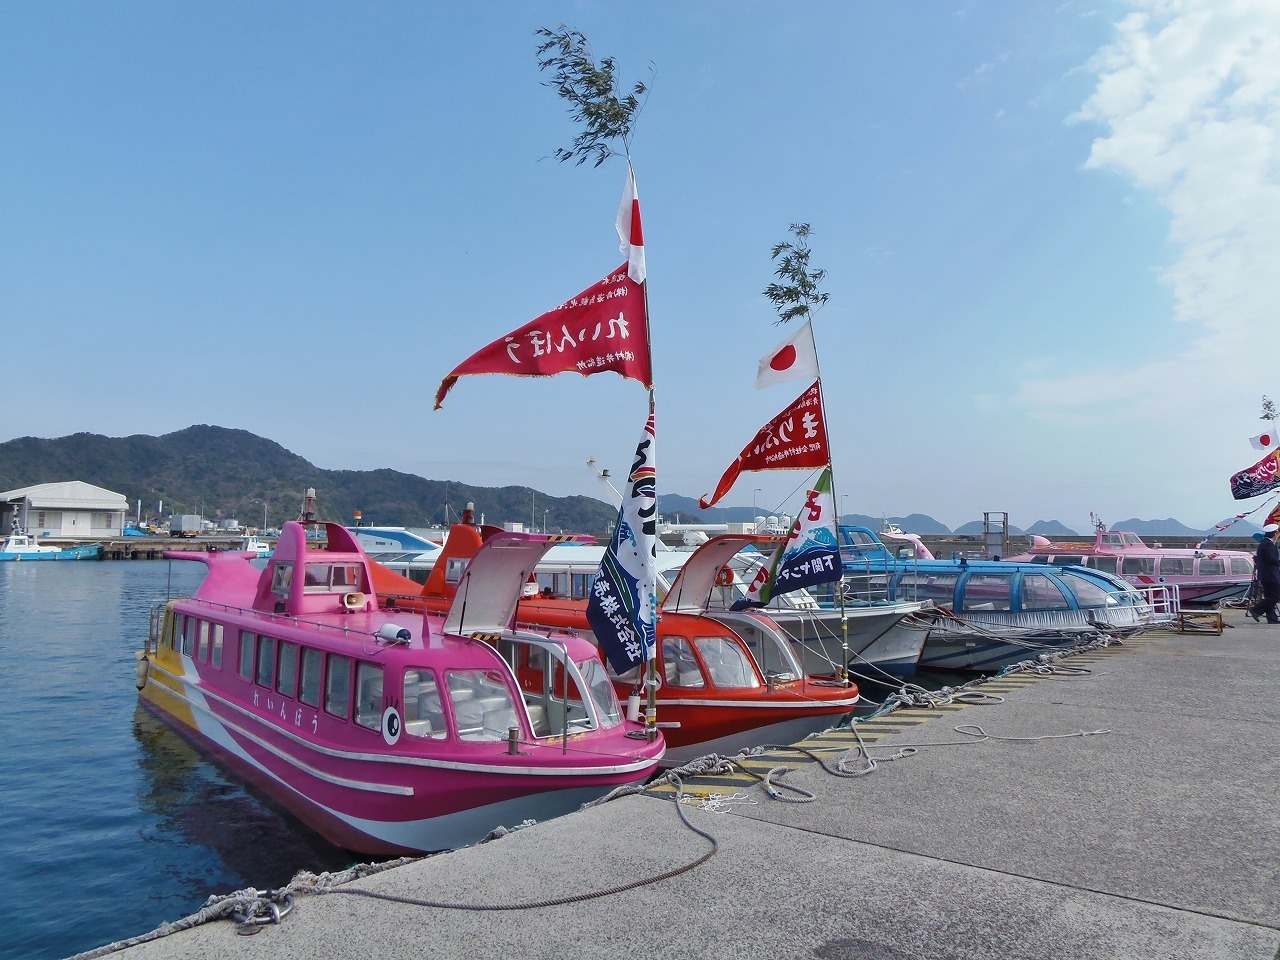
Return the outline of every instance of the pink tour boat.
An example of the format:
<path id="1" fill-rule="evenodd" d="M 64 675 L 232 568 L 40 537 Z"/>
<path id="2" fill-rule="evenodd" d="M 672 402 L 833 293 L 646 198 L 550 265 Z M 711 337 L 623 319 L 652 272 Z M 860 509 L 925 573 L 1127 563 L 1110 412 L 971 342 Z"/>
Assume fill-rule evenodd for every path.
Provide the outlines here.
<path id="1" fill-rule="evenodd" d="M 1051 542 L 1043 537 L 1033 535 L 1030 550 L 1004 559 L 1011 561 L 1082 565 L 1120 577 L 1140 588 L 1157 586 L 1176 587 L 1181 604 L 1213 604 L 1246 593 L 1253 579 L 1253 554 L 1231 549 L 1151 547 L 1134 532 L 1111 531 L 1099 520 L 1095 520 L 1095 540 L 1091 543 L 1069 542 Z"/>
<path id="2" fill-rule="evenodd" d="M 556 537 L 506 533 L 493 537 L 472 559 L 466 571 L 471 588 L 443 615 L 399 610 L 376 599 L 369 559 L 351 534 L 339 524 L 318 524 L 324 540 L 309 540 L 307 526 L 287 522 L 265 570 L 248 552 L 170 552 L 166 557 L 204 562 L 209 570 L 193 597 L 156 605 L 146 650 L 139 654 L 138 683 L 142 703 L 176 731 L 254 784 L 335 845 L 363 854 L 382 855 L 450 849 L 478 841 L 495 827 L 556 816 L 654 772 L 665 752 L 663 739 L 647 740 L 641 724 L 626 721 L 594 643 L 566 632 L 510 630 L 521 587 Z"/>

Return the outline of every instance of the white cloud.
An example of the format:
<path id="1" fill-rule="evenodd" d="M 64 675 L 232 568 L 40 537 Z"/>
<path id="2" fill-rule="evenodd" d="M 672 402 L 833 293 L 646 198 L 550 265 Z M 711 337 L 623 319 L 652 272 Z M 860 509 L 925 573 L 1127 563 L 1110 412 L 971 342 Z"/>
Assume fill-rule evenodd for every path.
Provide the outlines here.
<path id="1" fill-rule="evenodd" d="M 1024 402 L 1041 408 L 1040 397 L 1052 397 L 1055 416 L 1091 418 L 1092 409 L 1064 409 L 1063 397 L 1089 397 L 1094 402 L 1128 404 L 1127 414 L 1140 420 L 1190 384 L 1201 383 L 1215 364 L 1231 364 L 1230 393 L 1247 395 L 1250 410 L 1261 393 L 1275 393 L 1276 355 L 1280 347 L 1280 161 L 1280 5 L 1272 0 L 1134 0 L 1131 11 L 1116 27 L 1115 38 L 1088 65 L 1097 78 L 1095 90 L 1072 120 L 1097 124 L 1105 131 L 1093 143 L 1085 169 L 1117 172 L 1153 195 L 1169 213 L 1172 260 L 1159 275 L 1174 295 L 1174 318 L 1188 326 L 1170 330 L 1171 342 L 1185 342 L 1179 355 L 1156 349 L 1149 361 L 1129 366 L 1121 378 L 1113 368 L 1075 377 L 1023 382 L 1020 393 Z M 1198 422 L 1220 428 L 1238 403 L 1226 410 L 1211 403 L 1197 412 Z"/>

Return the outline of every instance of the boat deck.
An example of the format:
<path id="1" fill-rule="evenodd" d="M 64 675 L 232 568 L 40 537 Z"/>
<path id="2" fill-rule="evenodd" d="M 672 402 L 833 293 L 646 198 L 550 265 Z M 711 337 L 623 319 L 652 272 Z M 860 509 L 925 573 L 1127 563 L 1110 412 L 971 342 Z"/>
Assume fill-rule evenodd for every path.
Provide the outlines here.
<path id="1" fill-rule="evenodd" d="M 679 819 L 669 787 L 603 804 L 481 845 L 390 869 L 352 884 L 363 891 L 453 904 L 501 906 L 564 898 L 564 904 L 507 912 L 442 909 L 348 895 L 302 896 L 284 922 L 243 939 L 227 921 L 210 924 L 128 950 L 128 957 L 457 956 L 740 958 L 752 954 L 893 960 L 911 958 L 1218 958 L 1274 960 L 1280 947 L 1280 761 L 1280 632 L 1231 609 L 1222 634 L 1160 632 L 1057 661 L 1065 671 L 1013 674 L 983 685 L 986 702 L 904 708 L 858 725 L 858 736 L 881 762 L 866 776 L 836 777 L 808 755 L 782 748 L 722 775 L 692 779 L 683 788 L 687 818 L 719 843 L 709 861 L 660 881 L 594 900 L 583 896 L 679 869 L 706 855 L 712 846 Z M 804 744 L 831 763 L 857 740 L 847 729 Z M 812 800 L 791 803 L 769 797 L 760 778 L 781 767 L 771 778 L 807 792 Z M 956 732 L 959 725 L 978 725 L 991 739 Z M 906 745 L 921 745 L 914 754 L 890 761 Z M 782 796 L 797 802 L 807 795 L 784 788 Z"/>

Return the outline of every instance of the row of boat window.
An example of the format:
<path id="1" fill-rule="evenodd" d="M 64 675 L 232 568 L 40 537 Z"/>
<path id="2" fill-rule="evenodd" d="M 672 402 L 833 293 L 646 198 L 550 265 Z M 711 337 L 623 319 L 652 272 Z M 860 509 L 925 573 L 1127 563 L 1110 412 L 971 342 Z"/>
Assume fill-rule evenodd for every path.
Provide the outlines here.
<path id="1" fill-rule="evenodd" d="M 1107 573 L 1125 576 L 1198 576 L 1202 577 L 1225 576 L 1229 570 L 1231 576 L 1252 576 L 1252 562 L 1246 557 L 1156 557 L 1152 556 L 1130 557 L 1066 555 L 1034 555 L 1031 560 L 1036 563 L 1073 564 L 1081 565 Z"/>
<path id="2" fill-rule="evenodd" d="M 376 664 L 247 631 L 240 631 L 236 672 L 242 680 L 345 721 L 351 719 L 360 726 L 376 731 L 382 727 L 384 668 Z M 491 741 L 505 739 L 510 728 L 519 726 L 515 706 L 500 670 L 459 668 L 445 671 L 445 688 L 458 739 L 465 741 Z M 582 694 L 566 699 L 563 666 L 545 671 L 546 652 L 532 649 L 522 665 L 511 651 L 505 655 L 510 663 L 534 671 L 543 690 L 525 694 L 525 708 L 537 737 L 556 736 L 566 721 L 572 727 L 594 726 L 584 709 Z M 450 734 L 436 673 L 428 668 L 406 668 L 403 677 L 403 731 L 410 736 L 442 741 Z M 172 630 L 165 635 L 166 645 L 214 668 L 223 669 L 224 625 L 175 613 Z M 605 721 L 619 721 L 615 699 L 603 675 L 600 679 L 609 695 L 603 707 Z M 353 678 L 356 695 L 354 717 L 351 710 Z"/>

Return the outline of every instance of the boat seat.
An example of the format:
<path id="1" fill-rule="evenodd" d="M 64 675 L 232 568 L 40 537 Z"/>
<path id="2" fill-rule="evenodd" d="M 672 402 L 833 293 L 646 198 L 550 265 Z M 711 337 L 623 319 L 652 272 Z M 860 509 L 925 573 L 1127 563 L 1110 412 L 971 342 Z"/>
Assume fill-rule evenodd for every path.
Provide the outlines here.
<path id="1" fill-rule="evenodd" d="M 509 705 L 498 709 L 486 711 L 483 716 L 483 726 L 486 734 L 494 735 L 500 738 L 505 738 L 510 728 L 519 726 L 515 712 Z"/>
<path id="2" fill-rule="evenodd" d="M 542 703 L 531 703 L 526 705 L 533 731 L 535 736 L 546 736 L 550 734 L 551 730 L 546 708 Z"/>

